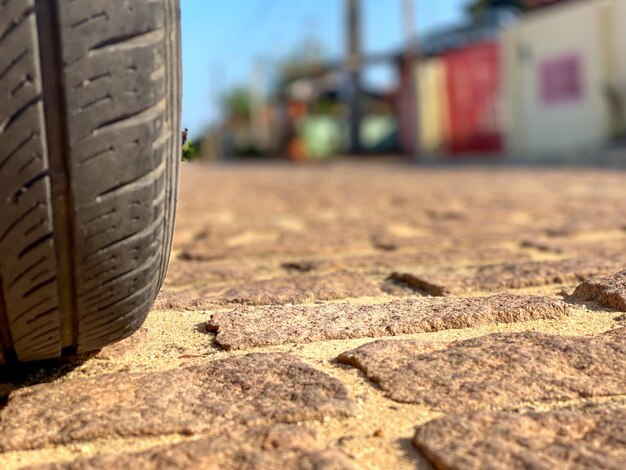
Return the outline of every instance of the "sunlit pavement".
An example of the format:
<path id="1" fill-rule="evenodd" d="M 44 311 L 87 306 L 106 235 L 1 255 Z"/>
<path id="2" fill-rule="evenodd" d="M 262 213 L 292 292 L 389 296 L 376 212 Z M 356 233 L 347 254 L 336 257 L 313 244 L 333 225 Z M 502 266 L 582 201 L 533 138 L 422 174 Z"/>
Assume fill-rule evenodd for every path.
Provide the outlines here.
<path id="1" fill-rule="evenodd" d="M 297 166 L 259 163 L 220 165 L 185 163 L 172 261 L 167 281 L 144 327 L 132 338 L 71 365 L 46 367 L 14 380 L 8 403 L 0 412 L 0 468 L 44 463 L 43 468 L 299 468 L 429 468 L 434 461 L 441 468 L 521 468 L 525 462 L 540 461 L 553 468 L 618 467 L 626 456 L 622 443 L 626 440 L 626 315 L 626 275 L 615 275 L 626 267 L 626 174 L 613 169 L 578 170 L 537 168 L 431 167 L 379 162 Z"/>

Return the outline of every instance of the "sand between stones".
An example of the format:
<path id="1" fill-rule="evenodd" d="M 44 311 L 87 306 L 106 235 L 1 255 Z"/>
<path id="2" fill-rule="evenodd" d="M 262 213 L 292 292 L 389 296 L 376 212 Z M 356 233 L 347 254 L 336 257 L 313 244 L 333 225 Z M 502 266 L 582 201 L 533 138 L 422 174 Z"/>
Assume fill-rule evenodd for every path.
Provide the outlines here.
<path id="1" fill-rule="evenodd" d="M 586 281 L 579 285 L 573 294 L 573 298 L 585 301 L 597 301 L 603 306 L 624 312 L 626 312 L 626 271 L 622 271 L 612 276 L 596 279 Z"/>
<path id="2" fill-rule="evenodd" d="M 29 449 L 111 436 L 150 436 L 177 433 L 195 433 L 209 430 L 219 430 L 220 426 L 250 423 L 266 420 L 273 422 L 293 422 L 353 415 L 354 404 L 346 388 L 337 380 L 309 366 L 290 354 L 253 354 L 208 363 L 204 365 L 152 373 L 117 373 L 93 378 L 41 385 L 11 393 L 7 406 L 0 411 L 0 451 Z"/>
<path id="3" fill-rule="evenodd" d="M 337 361 L 362 369 L 369 379 L 379 384 L 388 397 L 399 402 L 419 404 L 439 411 L 458 412 L 488 407 L 493 409 L 512 408 L 534 403 L 546 403 L 565 400 L 626 394 L 626 369 L 623 362 L 626 357 L 626 327 L 598 335 L 578 337 L 561 336 L 530 332 L 490 335 L 452 343 L 448 345 L 415 340 L 399 341 L 377 341 L 340 355 Z"/>
<path id="4" fill-rule="evenodd" d="M 594 410 L 557 411 L 522 415 L 504 412 L 492 413 L 482 412 L 448 416 L 430 422 L 418 428 L 414 438 L 414 444 L 438 469 L 486 469 L 519 470 L 531 468 L 541 470 L 573 470 L 622 469 L 626 460 L 626 409 L 602 409 Z"/>
<path id="5" fill-rule="evenodd" d="M 348 470 L 353 467 L 344 455 L 337 451 L 324 449 L 318 444 L 314 431 L 296 426 L 277 425 L 277 426 L 241 431 L 228 431 L 219 435 L 174 445 L 159 447 L 143 452 L 98 457 L 71 462 L 29 467 L 28 470 L 80 470 L 95 469 L 110 470 L 135 468 L 144 470 L 171 469 L 184 469 L 239 470 L 243 468 L 266 469 L 295 469 Z"/>
<path id="6" fill-rule="evenodd" d="M 206 327 L 210 331 L 217 332 L 216 343 L 228 350 L 289 343 L 305 343 L 323 340 L 386 336 L 472 327 L 502 323 L 509 323 L 545 319 L 557 319 L 568 315 L 569 311 L 565 303 L 543 296 L 518 296 L 507 294 L 501 294 L 489 297 L 463 298 L 438 298 L 430 297 L 405 299 L 375 305 L 337 304 L 312 307 L 304 306 L 274 306 L 259 308 L 240 308 L 232 311 L 213 314 Z"/>

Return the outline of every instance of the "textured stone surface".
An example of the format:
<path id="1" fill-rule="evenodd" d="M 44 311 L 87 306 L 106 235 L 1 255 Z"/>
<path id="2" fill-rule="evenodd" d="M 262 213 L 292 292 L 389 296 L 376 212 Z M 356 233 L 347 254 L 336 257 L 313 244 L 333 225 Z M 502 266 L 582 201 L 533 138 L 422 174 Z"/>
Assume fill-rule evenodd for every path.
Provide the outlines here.
<path id="1" fill-rule="evenodd" d="M 474 285 L 478 288 L 488 290 L 503 288 L 520 288 L 553 284 L 560 284 L 584 279 L 607 272 L 620 263 L 614 260 L 606 260 L 594 258 L 574 258 L 565 260 L 521 263 L 485 266 L 478 269 Z"/>
<path id="2" fill-rule="evenodd" d="M 154 306 L 155 309 L 186 310 L 207 310 L 219 306 L 233 304 L 256 305 L 287 304 L 305 303 L 319 301 L 338 300 L 348 298 L 372 296 L 379 296 L 383 294 L 378 284 L 371 279 L 359 273 L 340 271 L 335 273 L 319 275 L 311 273 L 299 273 L 288 276 L 256 281 L 240 284 L 230 288 L 194 286 L 177 290 L 165 289 L 161 292 Z"/>
<path id="3" fill-rule="evenodd" d="M 260 281 L 235 287 L 226 291 L 222 297 L 222 301 L 226 303 L 236 303 L 254 305 L 262 305 L 296 303 L 305 303 L 320 300 L 335 300 L 348 298 L 383 295 L 380 289 L 375 282 L 358 273 L 344 271 L 340 271 L 332 274 L 322 275 L 298 274 L 287 277 Z"/>
<path id="4" fill-rule="evenodd" d="M 249 281 L 258 277 L 266 275 L 271 271 L 264 266 L 257 266 L 239 262 L 230 262 L 230 261 L 214 263 L 208 262 L 192 262 L 173 259 L 170 264 L 166 280 L 166 284 L 172 286 L 181 286 L 200 283 L 212 283 L 235 282 Z"/>
<path id="5" fill-rule="evenodd" d="M 189 470 L 197 469 L 232 470 L 248 469 L 253 470 L 270 470 L 274 469 L 297 470 L 347 470 L 353 468 L 347 457 L 336 451 L 323 449 L 319 444 L 313 431 L 302 427 L 280 425 L 246 431 L 227 431 L 220 435 L 174 445 L 158 447 L 144 452 L 106 456 L 80 460 L 64 464 L 39 465 L 28 470 L 81 470 L 94 469 L 111 470 L 132 468 L 146 470 L 172 469 Z"/>
<path id="6" fill-rule="evenodd" d="M 621 265 L 620 260 L 610 259 L 606 260 L 598 258 L 572 258 L 574 259 L 499 264 L 480 266 L 473 272 L 461 272 L 451 269 L 438 273 L 404 273 L 400 272 L 392 273 L 391 278 L 404 283 L 418 290 L 423 290 L 432 295 L 443 295 L 460 294 L 479 291 L 492 291 L 506 289 L 513 289 L 570 283 L 576 281 L 581 281 L 593 276 L 607 273 Z"/>
<path id="7" fill-rule="evenodd" d="M 383 251 L 401 251 L 410 253 L 416 251 L 423 252 L 438 251 L 448 243 L 450 249 L 461 247 L 469 253 L 472 247 L 479 258 L 482 253 L 504 254 L 507 250 L 504 248 L 493 248 L 498 245 L 509 240 L 514 240 L 517 235 L 517 228 L 513 228 L 503 233 L 485 232 L 477 227 L 476 230 L 467 231 L 463 238 L 452 238 L 445 240 L 445 244 L 439 239 L 431 234 L 419 236 L 398 236 L 386 234 L 375 234 L 372 238 L 373 246 Z M 467 221 L 463 221 L 462 224 L 467 227 Z M 441 231 L 447 230 L 445 226 L 442 226 Z"/>
<path id="8" fill-rule="evenodd" d="M 574 292 L 573 297 L 580 300 L 587 301 L 595 301 L 606 307 L 621 311 L 626 313 L 626 271 L 625 270 L 608 277 L 586 281 L 579 285 Z"/>
<path id="9" fill-rule="evenodd" d="M 229 258 L 257 257 L 261 258 L 281 256 L 287 256 L 349 251 L 356 251 L 370 247 L 366 227 L 359 228 L 346 225 L 339 228 L 329 228 L 325 231 L 316 233 L 283 231 L 279 232 L 273 237 L 260 237 L 256 238 L 252 236 L 244 243 L 233 244 L 223 240 L 221 244 L 211 240 L 205 240 L 195 241 L 181 251 L 180 259 L 190 261 L 211 261 Z"/>
<path id="10" fill-rule="evenodd" d="M 175 290 L 165 287 L 159 294 L 153 306 L 153 310 L 175 310 L 179 311 L 186 310 L 207 310 L 215 307 L 220 304 L 220 294 L 224 291 L 224 287 L 198 286 L 194 286 Z"/>
<path id="11" fill-rule="evenodd" d="M 267 420 L 278 422 L 294 422 L 331 416 L 350 416 L 354 406 L 345 387 L 337 380 L 309 366 L 289 354 L 254 354 L 216 361 L 203 365 L 151 373 L 118 373 L 87 379 L 40 385 L 12 393 L 6 406 L 0 412 L 0 450 L 26 449 L 113 436 L 145 436 L 178 433 L 194 433 L 222 427 L 229 421 L 232 425 Z"/>
<path id="12" fill-rule="evenodd" d="M 626 409 L 595 409 L 521 414 L 502 412 L 479 412 L 450 416 L 434 420 L 418 428 L 413 441 L 416 447 L 439 469 L 481 469 L 523 470 L 527 469 L 548 470 L 590 470 L 603 469 L 618 470 L 623 468 L 626 460 Z"/>
<path id="13" fill-rule="evenodd" d="M 577 214 L 561 224 L 556 224 L 546 229 L 546 234 L 550 236 L 577 236 L 581 234 L 592 232 L 599 232 L 617 230 L 624 230 L 623 220 L 618 217 L 623 214 L 624 209 L 619 207 L 606 207 L 601 210 L 596 206 L 596 213 L 590 213 L 593 209 L 589 206 L 582 208 L 579 214 Z"/>
<path id="14" fill-rule="evenodd" d="M 448 412 L 482 408 L 508 408 L 536 402 L 545 403 L 573 399 L 626 394 L 626 370 L 623 366 L 626 355 L 626 327 L 600 335 L 579 337 L 559 336 L 532 332 L 490 335 L 444 345 L 419 341 L 378 341 L 339 355 L 339 362 L 352 365 L 364 371 L 369 378 L 380 385 L 389 397 L 400 402 L 413 403 Z"/>
<path id="15" fill-rule="evenodd" d="M 388 252 L 360 255 L 338 255 L 313 259 L 305 258 L 286 263 L 287 267 L 292 266 L 296 269 L 303 268 L 309 271 L 347 269 L 381 270 L 381 273 L 399 267 L 453 265 L 466 263 L 491 262 L 502 260 L 515 260 L 524 261 L 529 259 L 528 254 L 507 249 L 499 248 L 447 248 L 440 246 L 405 252 Z"/>
<path id="16" fill-rule="evenodd" d="M 334 339 L 343 339 L 394 335 L 423 332 L 543 319 L 560 318 L 568 314 L 568 306 L 562 302 L 539 296 L 518 296 L 503 294 L 489 297 L 465 298 L 414 298 L 373 305 L 362 305 L 346 303 L 309 307 L 276 306 L 261 308 L 244 308 L 213 314 L 206 328 L 217 333 L 216 342 L 225 349 L 241 349 L 250 347 L 288 343 L 300 343 Z"/>
<path id="17" fill-rule="evenodd" d="M 613 256 L 622 256 L 626 251 L 626 237 L 621 237 L 602 239 L 574 239 L 566 237 L 538 237 L 536 238 L 529 238 L 522 241 L 521 246 L 527 248 L 532 248 L 544 252 L 568 255 L 569 256 L 594 256 L 607 258 Z"/>

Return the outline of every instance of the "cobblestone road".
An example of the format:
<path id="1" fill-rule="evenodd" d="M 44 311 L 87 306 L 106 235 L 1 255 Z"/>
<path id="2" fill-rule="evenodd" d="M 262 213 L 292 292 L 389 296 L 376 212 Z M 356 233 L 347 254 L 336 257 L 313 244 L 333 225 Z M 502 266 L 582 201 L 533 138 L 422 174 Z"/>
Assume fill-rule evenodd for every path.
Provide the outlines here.
<path id="1" fill-rule="evenodd" d="M 0 468 L 74 469 L 83 468 L 347 469 L 352 468 L 622 468 L 626 452 L 626 174 L 607 170 L 426 169 L 386 163 L 340 163 L 329 166 L 295 167 L 276 165 L 205 166 L 185 163 L 172 262 L 166 284 L 143 328 L 133 337 L 92 356 L 63 364 L 39 364 L 2 380 L 0 391 L 9 396 L 0 407 Z"/>

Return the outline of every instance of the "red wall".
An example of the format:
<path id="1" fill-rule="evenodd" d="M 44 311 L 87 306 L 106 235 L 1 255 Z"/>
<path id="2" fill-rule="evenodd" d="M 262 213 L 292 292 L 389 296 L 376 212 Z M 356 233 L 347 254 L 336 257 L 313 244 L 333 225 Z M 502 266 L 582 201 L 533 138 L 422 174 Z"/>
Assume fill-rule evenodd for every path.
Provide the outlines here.
<path id="1" fill-rule="evenodd" d="M 499 108 L 499 99 L 501 80 L 501 72 L 499 50 L 497 42 L 486 42 L 446 53 L 442 56 L 446 69 L 450 123 L 450 134 L 449 151 L 454 154 L 473 153 L 501 153 L 503 149 L 502 125 Z"/>

